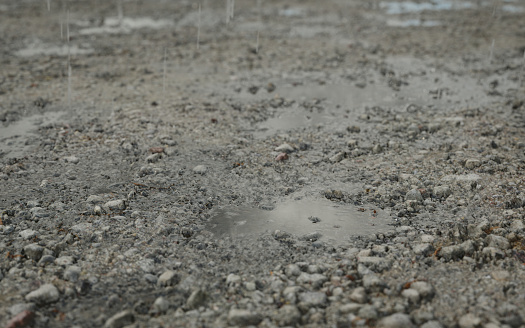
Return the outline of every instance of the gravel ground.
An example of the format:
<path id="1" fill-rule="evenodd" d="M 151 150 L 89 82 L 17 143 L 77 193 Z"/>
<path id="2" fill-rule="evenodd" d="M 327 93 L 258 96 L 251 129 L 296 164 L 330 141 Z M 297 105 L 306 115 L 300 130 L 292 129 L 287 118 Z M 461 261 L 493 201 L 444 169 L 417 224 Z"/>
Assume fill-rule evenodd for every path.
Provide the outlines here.
<path id="1" fill-rule="evenodd" d="M 0 324 L 6 327 L 302 327 L 525 327 L 525 249 L 524 192 L 525 144 L 524 7 L 521 2 L 439 1 L 430 2 L 356 1 L 235 1 L 233 18 L 227 18 L 225 1 L 177 1 L 49 1 L 18 1 L 0 0 Z"/>

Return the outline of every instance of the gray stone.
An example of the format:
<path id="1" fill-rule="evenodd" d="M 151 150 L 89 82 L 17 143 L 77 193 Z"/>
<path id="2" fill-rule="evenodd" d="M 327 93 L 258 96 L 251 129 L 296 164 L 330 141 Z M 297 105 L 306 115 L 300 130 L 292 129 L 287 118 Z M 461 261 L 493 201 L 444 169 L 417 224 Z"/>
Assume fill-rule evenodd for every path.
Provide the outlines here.
<path id="1" fill-rule="evenodd" d="M 135 320 L 134 316 L 132 312 L 128 310 L 126 310 L 118 313 L 114 315 L 106 321 L 104 327 L 107 328 L 121 328 L 129 325 L 133 323 Z"/>
<path id="2" fill-rule="evenodd" d="M 416 255 L 420 255 L 427 256 L 433 253 L 434 252 L 434 248 L 431 244 L 427 243 L 419 243 L 421 244 L 416 244 L 413 246 L 413 250 Z"/>
<path id="3" fill-rule="evenodd" d="M 476 159 L 468 159 L 465 163 L 465 167 L 468 169 L 474 169 L 480 166 L 481 166 L 481 164 L 480 160 Z"/>
<path id="4" fill-rule="evenodd" d="M 481 319 L 473 314 L 469 313 L 464 315 L 460 318 L 458 323 L 460 328 L 473 328 L 477 327 L 481 325 Z"/>
<path id="5" fill-rule="evenodd" d="M 378 257 L 374 257 L 370 256 L 368 257 L 361 257 L 358 259 L 358 263 L 360 263 L 364 265 L 374 272 L 376 272 L 380 273 L 391 268 L 391 261 L 384 258 Z"/>
<path id="6" fill-rule="evenodd" d="M 153 314 L 162 314 L 168 311 L 169 307 L 170 307 L 170 303 L 165 297 L 161 296 L 157 298 L 156 298 L 152 306 L 152 308 L 150 312 Z"/>
<path id="7" fill-rule="evenodd" d="M 423 202 L 423 198 L 421 192 L 417 189 L 411 189 L 411 190 L 407 192 L 405 196 L 405 200 L 411 200 L 419 202 Z"/>
<path id="8" fill-rule="evenodd" d="M 351 313 L 356 314 L 363 305 L 362 304 L 354 303 L 348 303 L 343 305 L 338 309 L 340 314 L 344 314 L 343 315 Z"/>
<path id="9" fill-rule="evenodd" d="M 418 291 L 414 289 L 410 288 L 408 289 L 406 289 L 401 292 L 401 296 L 407 299 L 413 304 L 419 304 L 420 299 L 420 295 Z"/>
<path id="10" fill-rule="evenodd" d="M 71 256 L 62 256 L 60 257 L 55 259 L 55 264 L 61 266 L 65 267 L 73 264 L 74 262 L 74 258 Z"/>
<path id="11" fill-rule="evenodd" d="M 80 160 L 75 156 L 66 156 L 68 157 L 63 157 L 64 161 L 70 163 L 75 164 L 79 163 Z"/>
<path id="12" fill-rule="evenodd" d="M 43 255 L 40 259 L 38 263 L 39 266 L 45 266 L 49 264 L 53 264 L 55 261 L 55 257 L 51 255 Z"/>
<path id="13" fill-rule="evenodd" d="M 440 250 L 439 255 L 447 261 L 456 260 L 462 258 L 465 254 L 464 250 L 461 246 L 457 245 L 451 245 L 453 246 L 448 246 L 444 247 Z"/>
<path id="14" fill-rule="evenodd" d="M 87 198 L 86 202 L 94 205 L 98 204 L 102 204 L 104 201 L 103 197 L 102 197 L 98 195 L 91 195 Z"/>
<path id="15" fill-rule="evenodd" d="M 19 231 L 19 235 L 22 239 L 27 240 L 31 239 L 37 236 L 37 232 L 31 229 L 27 229 L 20 232 Z"/>
<path id="16" fill-rule="evenodd" d="M 377 292 L 382 291 L 386 285 L 379 277 L 374 274 L 370 274 L 363 276 L 363 286 L 366 290 L 371 291 Z"/>
<path id="17" fill-rule="evenodd" d="M 276 316 L 275 319 L 280 326 L 295 326 L 299 323 L 301 316 L 301 314 L 299 310 L 296 306 L 292 305 L 283 305 L 278 311 Z"/>
<path id="18" fill-rule="evenodd" d="M 208 168 L 204 165 L 198 165 L 193 168 L 193 172 L 197 174 L 205 174 L 207 172 Z"/>
<path id="19" fill-rule="evenodd" d="M 11 306 L 10 306 L 8 310 L 11 315 L 14 316 L 18 314 L 23 311 L 33 311 L 37 308 L 36 307 L 34 303 L 18 303 Z"/>
<path id="20" fill-rule="evenodd" d="M 186 303 L 186 307 L 189 309 L 196 309 L 201 306 L 205 303 L 207 298 L 207 294 L 201 289 L 200 289 L 193 291 L 189 297 L 188 298 Z"/>
<path id="21" fill-rule="evenodd" d="M 59 292 L 57 288 L 52 284 L 45 284 L 36 290 L 31 292 L 24 297 L 29 302 L 33 302 L 39 304 L 46 304 L 55 302 L 59 300 Z"/>
<path id="22" fill-rule="evenodd" d="M 238 309 L 231 309 L 228 314 L 228 322 L 232 325 L 243 326 L 258 325 L 262 321 L 263 317 L 257 313 L 248 310 Z"/>
<path id="23" fill-rule="evenodd" d="M 488 247 L 492 247 L 504 250 L 510 248 L 510 244 L 508 240 L 504 237 L 490 234 L 492 235 L 487 236 L 485 241 L 486 241 Z"/>
<path id="24" fill-rule="evenodd" d="M 81 268 L 77 266 L 69 266 L 65 271 L 63 277 L 64 275 L 64 280 L 74 282 L 78 281 L 78 279 L 81 273 Z"/>
<path id="25" fill-rule="evenodd" d="M 294 148 L 290 145 L 286 143 L 285 143 L 275 148 L 275 151 L 287 153 L 291 153 L 294 152 Z"/>
<path id="26" fill-rule="evenodd" d="M 353 291 L 349 296 L 352 301 L 362 304 L 366 303 L 368 298 L 367 295 L 366 291 L 364 287 L 358 287 L 353 290 Z"/>
<path id="27" fill-rule="evenodd" d="M 176 285 L 180 281 L 180 277 L 176 272 L 169 270 L 167 271 L 166 271 L 159 277 L 157 281 L 157 285 L 163 287 Z"/>
<path id="28" fill-rule="evenodd" d="M 427 282 L 423 281 L 416 281 L 411 284 L 410 288 L 416 290 L 423 299 L 430 299 L 434 296 L 435 292 L 435 291 L 431 284 Z"/>
<path id="29" fill-rule="evenodd" d="M 328 281 L 328 279 L 325 275 L 319 274 L 309 274 L 305 272 L 302 272 L 296 280 L 297 283 L 304 284 L 310 284 L 315 287 L 313 288 L 317 288 L 321 287 L 324 282 Z"/>
<path id="30" fill-rule="evenodd" d="M 366 304 L 359 309 L 358 313 L 358 317 L 365 319 L 373 320 L 377 319 L 378 315 L 376 308 L 372 305 Z"/>
<path id="31" fill-rule="evenodd" d="M 240 276 L 232 273 L 233 274 L 229 274 L 226 279 L 226 283 L 227 285 L 240 284 L 242 279 L 241 278 Z"/>
<path id="32" fill-rule="evenodd" d="M 449 186 L 445 185 L 446 186 L 437 186 L 433 188 L 433 191 L 434 197 L 442 199 L 446 199 L 448 197 L 452 194 L 451 190 Z"/>
<path id="33" fill-rule="evenodd" d="M 420 328 L 443 328 L 443 325 L 440 325 L 442 324 L 438 322 L 440 321 L 432 320 L 431 320 L 422 325 Z M 485 328 L 489 328 L 487 327 L 485 326 Z"/>
<path id="34" fill-rule="evenodd" d="M 119 199 L 121 200 L 114 200 L 106 202 L 103 206 L 103 209 L 108 213 L 113 212 L 122 211 L 126 209 L 126 201 L 123 199 Z"/>
<path id="35" fill-rule="evenodd" d="M 345 152 L 339 152 L 333 156 L 329 158 L 329 161 L 333 163 L 341 162 L 345 157 Z"/>
<path id="36" fill-rule="evenodd" d="M 288 264 L 285 269 L 285 273 L 288 277 L 295 276 L 299 276 L 301 273 L 301 271 L 298 265 L 296 264 Z"/>
<path id="37" fill-rule="evenodd" d="M 409 315 L 402 313 L 396 313 L 391 315 L 390 315 L 381 319 L 378 323 L 377 327 L 380 328 L 415 328 L 415 326 L 412 322 Z"/>
<path id="38" fill-rule="evenodd" d="M 85 223 L 81 223 L 74 225 L 70 228 L 71 232 L 78 234 L 82 234 L 88 232 L 92 232 L 92 224 L 87 222 L 83 222 Z"/>
<path id="39" fill-rule="evenodd" d="M 42 246 L 33 243 L 33 244 L 26 245 L 24 248 L 24 252 L 27 257 L 33 260 L 38 261 L 42 256 L 44 249 Z"/>
<path id="40" fill-rule="evenodd" d="M 308 307 L 322 307 L 326 306 L 327 301 L 327 297 L 325 293 L 323 292 L 303 292 L 305 293 L 301 293 L 297 296 L 299 297 L 299 301 L 303 303 Z"/>

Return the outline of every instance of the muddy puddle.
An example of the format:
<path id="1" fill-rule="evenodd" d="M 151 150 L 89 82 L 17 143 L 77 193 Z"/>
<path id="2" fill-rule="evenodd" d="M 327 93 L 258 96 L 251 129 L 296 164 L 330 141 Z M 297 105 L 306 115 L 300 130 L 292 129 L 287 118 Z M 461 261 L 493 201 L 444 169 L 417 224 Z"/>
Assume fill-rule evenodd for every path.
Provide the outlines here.
<path id="1" fill-rule="evenodd" d="M 250 235 L 260 235 L 266 233 L 273 233 L 277 230 L 292 234 L 302 240 L 314 241 L 318 240 L 335 245 L 344 244 L 351 236 L 366 235 L 386 231 L 391 227 L 387 225 L 391 222 L 388 213 L 370 208 L 358 208 L 353 206 L 336 204 L 328 200 L 310 199 L 290 200 L 277 205 L 273 210 L 265 210 L 247 207 L 227 207 L 216 211 L 211 218 L 206 228 L 218 237 L 224 236 L 239 237 Z"/>
<path id="2" fill-rule="evenodd" d="M 29 116 L 21 119 L 8 125 L 7 127 L 0 125 L 0 156 L 5 156 L 11 158 L 20 157 L 27 153 L 30 148 L 36 144 L 35 140 L 38 136 L 36 132 L 39 126 L 56 122 L 65 112 L 46 112 L 48 113 Z"/>

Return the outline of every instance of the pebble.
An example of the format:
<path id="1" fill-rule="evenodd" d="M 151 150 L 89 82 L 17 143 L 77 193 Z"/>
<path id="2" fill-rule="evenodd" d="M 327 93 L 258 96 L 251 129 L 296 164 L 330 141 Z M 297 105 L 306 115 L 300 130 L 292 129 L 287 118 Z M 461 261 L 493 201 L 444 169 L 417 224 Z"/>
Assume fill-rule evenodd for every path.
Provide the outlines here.
<path id="1" fill-rule="evenodd" d="M 161 274 L 162 275 L 158 278 L 157 285 L 163 287 L 176 285 L 180 281 L 180 277 L 176 272 L 169 270 Z"/>
<path id="2" fill-rule="evenodd" d="M 162 155 L 159 153 L 154 153 L 156 154 L 152 154 L 146 157 L 146 162 L 149 163 L 154 163 L 158 162 L 158 160 L 162 158 Z"/>
<path id="3" fill-rule="evenodd" d="M 81 268 L 77 266 L 69 266 L 65 271 L 63 275 L 65 280 L 72 282 L 77 282 L 81 273 Z"/>
<path id="4" fill-rule="evenodd" d="M 275 148 L 275 151 L 283 153 L 289 153 L 287 154 L 294 152 L 295 150 L 292 146 L 287 143 L 285 143 Z"/>
<path id="5" fill-rule="evenodd" d="M 322 292 L 302 292 L 304 293 L 299 293 L 298 297 L 300 302 L 304 303 L 307 307 L 322 307 L 326 306 L 327 302 L 327 298 L 326 293 Z"/>
<path id="6" fill-rule="evenodd" d="M 247 310 L 240 309 L 236 309 L 232 308 L 228 314 L 228 322 L 232 325 L 243 326 L 258 325 L 262 321 L 263 317 L 257 313 Z"/>
<path id="7" fill-rule="evenodd" d="M 207 294 L 201 289 L 196 289 L 198 290 L 193 291 L 186 301 L 186 307 L 189 309 L 196 309 L 201 306 L 205 303 L 207 298 Z"/>
<path id="8" fill-rule="evenodd" d="M 328 279 L 325 275 L 321 274 L 311 274 L 304 272 L 302 272 L 296 280 L 297 283 L 302 284 L 311 284 L 314 288 L 318 288 L 321 287 L 324 282 L 328 281 Z"/>
<path id="9" fill-rule="evenodd" d="M 414 289 L 410 288 L 408 289 L 406 289 L 401 292 L 401 296 L 407 299 L 413 304 L 418 304 L 420 300 L 420 295 L 418 291 Z"/>
<path id="10" fill-rule="evenodd" d="M 108 319 L 106 321 L 104 327 L 107 328 L 121 328 L 127 326 L 131 324 L 135 321 L 135 318 L 132 312 L 128 310 L 124 310 L 114 315 Z"/>
<path id="11" fill-rule="evenodd" d="M 510 248 L 510 244 L 508 240 L 504 237 L 490 234 L 492 235 L 487 235 L 485 242 L 486 242 L 488 247 L 492 247 L 504 250 Z"/>
<path id="12" fill-rule="evenodd" d="M 411 284 L 410 289 L 413 289 L 417 291 L 421 297 L 421 298 L 429 300 L 434 296 L 435 292 L 434 288 L 433 287 L 430 283 L 423 281 L 416 281 Z"/>
<path id="13" fill-rule="evenodd" d="M 428 256 L 434 252 L 434 248 L 431 244 L 427 243 L 419 243 L 421 244 L 416 244 L 412 247 L 415 254 L 418 255 Z"/>
<path id="14" fill-rule="evenodd" d="M 364 257 L 359 257 L 358 262 L 364 265 L 374 272 L 376 272 L 380 273 L 391 268 L 392 262 L 389 260 L 384 258 L 371 256 L 366 256 Z"/>
<path id="15" fill-rule="evenodd" d="M 443 328 L 443 325 L 440 325 L 442 324 L 438 322 L 440 321 L 431 320 L 422 325 L 420 328 Z M 486 326 L 485 326 L 484 328 L 490 328 Z"/>
<path id="16" fill-rule="evenodd" d="M 474 169 L 480 166 L 481 166 L 481 164 L 480 160 L 476 159 L 468 159 L 465 163 L 465 167 L 468 169 Z"/>
<path id="17" fill-rule="evenodd" d="M 370 320 L 374 320 L 377 319 L 378 315 L 376 308 L 372 305 L 366 304 L 360 308 L 357 315 L 361 318 Z"/>
<path id="18" fill-rule="evenodd" d="M 168 311 L 169 307 L 170 307 L 170 303 L 165 297 L 161 296 L 157 298 L 156 298 L 152 306 L 151 313 L 154 314 L 162 314 Z"/>
<path id="19" fill-rule="evenodd" d="M 19 236 L 25 240 L 31 239 L 37 236 L 37 232 L 31 229 L 27 229 L 20 232 L 19 231 Z"/>
<path id="20" fill-rule="evenodd" d="M 34 303 L 18 303 L 13 305 L 8 309 L 10 314 L 13 315 L 13 316 L 18 314 L 23 311 L 33 311 L 37 308 L 36 307 Z"/>
<path id="21" fill-rule="evenodd" d="M 354 303 L 348 303 L 343 305 L 338 309 L 339 313 L 345 315 L 345 314 L 354 313 L 354 314 L 358 312 L 361 307 L 363 306 L 362 304 Z M 367 301 L 365 300 L 363 303 L 364 303 Z"/>
<path id="22" fill-rule="evenodd" d="M 76 164 L 79 163 L 80 159 L 75 156 L 68 156 L 63 158 L 65 162 Z"/>
<path id="23" fill-rule="evenodd" d="M 98 195 L 91 195 L 87 198 L 86 202 L 92 204 L 102 204 L 104 201 L 103 197 L 102 197 Z"/>
<path id="24" fill-rule="evenodd" d="M 285 274 L 289 277 L 295 276 L 299 276 L 301 273 L 301 271 L 298 265 L 296 264 L 290 264 L 286 266 L 285 270 Z"/>
<path id="25" fill-rule="evenodd" d="M 405 200 L 411 200 L 419 202 L 423 202 L 423 198 L 421 192 L 417 189 L 411 189 L 411 190 L 407 192 L 405 196 Z"/>
<path id="26" fill-rule="evenodd" d="M 201 175 L 206 173 L 208 169 L 205 165 L 198 165 L 193 168 L 193 172 L 197 174 L 201 174 Z"/>
<path id="27" fill-rule="evenodd" d="M 284 305 L 280 308 L 275 316 L 275 319 L 280 326 L 296 326 L 299 322 L 301 318 L 301 314 L 299 310 L 296 306 L 287 304 L 285 305 Z"/>
<path id="28" fill-rule="evenodd" d="M 24 297 L 29 302 L 33 302 L 39 304 L 46 304 L 55 302 L 59 300 L 59 292 L 57 288 L 52 284 L 45 284 L 36 290 L 31 292 Z"/>
<path id="29" fill-rule="evenodd" d="M 233 274 L 229 274 L 226 279 L 226 284 L 229 285 L 239 284 L 241 281 L 241 277 L 238 275 Z"/>
<path id="30" fill-rule="evenodd" d="M 402 313 L 396 313 L 391 315 L 390 315 L 379 320 L 377 327 L 380 328 L 415 328 L 415 326 L 412 322 L 409 316 L 409 315 Z"/>
<path id="31" fill-rule="evenodd" d="M 71 256 L 62 256 L 60 257 L 55 259 L 54 263 L 57 265 L 65 267 L 73 264 L 74 262 L 74 258 Z"/>
<path id="32" fill-rule="evenodd" d="M 368 274 L 364 276 L 363 277 L 363 287 L 368 291 L 380 292 L 385 286 L 385 284 L 377 275 L 373 274 Z"/>
<path id="33" fill-rule="evenodd" d="M 29 244 L 24 247 L 24 252 L 26 256 L 33 260 L 38 261 L 42 256 L 44 249 L 43 247 L 37 244 Z"/>
<path id="34" fill-rule="evenodd" d="M 434 197 L 441 199 L 445 199 L 451 195 L 452 193 L 450 187 L 445 185 L 446 186 L 437 186 L 433 188 L 433 191 Z"/>
<path id="35" fill-rule="evenodd" d="M 55 257 L 51 255 L 43 255 L 40 259 L 38 263 L 38 266 L 42 266 L 42 267 L 55 262 Z"/>
<path id="36" fill-rule="evenodd" d="M 471 313 L 467 313 L 460 318 L 458 323 L 460 328 L 475 328 L 481 325 L 481 319 L 473 314 Z"/>
<path id="37" fill-rule="evenodd" d="M 353 301 L 357 303 L 362 304 L 366 303 L 368 299 L 366 291 L 364 287 L 358 287 L 353 290 L 354 291 L 350 294 L 349 298 Z"/>
<path id="38" fill-rule="evenodd" d="M 103 209 L 108 213 L 112 212 L 121 211 L 125 210 L 127 206 L 126 205 L 126 200 L 122 199 L 118 200 L 115 200 L 106 202 L 103 206 Z"/>

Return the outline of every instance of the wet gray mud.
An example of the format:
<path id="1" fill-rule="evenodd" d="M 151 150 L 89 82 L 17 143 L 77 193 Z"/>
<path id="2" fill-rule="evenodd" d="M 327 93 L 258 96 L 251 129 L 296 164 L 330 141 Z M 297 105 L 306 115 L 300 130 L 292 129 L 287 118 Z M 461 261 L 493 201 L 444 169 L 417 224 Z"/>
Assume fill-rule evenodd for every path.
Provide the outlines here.
<path id="1" fill-rule="evenodd" d="M 314 0 L 195 1 L 0 1 L 0 231 L 0 325 L 7 327 L 444 327 L 525 328 L 525 179 L 525 47 L 524 4 L 519 1 L 392 1 Z"/>

